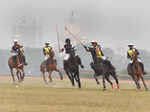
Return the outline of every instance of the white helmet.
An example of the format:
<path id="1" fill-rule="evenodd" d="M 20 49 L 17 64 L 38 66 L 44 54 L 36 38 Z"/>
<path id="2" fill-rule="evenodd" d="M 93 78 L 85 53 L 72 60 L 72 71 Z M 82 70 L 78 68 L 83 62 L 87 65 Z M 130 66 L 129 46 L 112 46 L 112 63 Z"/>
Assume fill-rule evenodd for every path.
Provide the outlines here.
<path id="1" fill-rule="evenodd" d="M 135 44 L 131 43 L 127 46 L 135 46 L 133 45 Z"/>
<path id="2" fill-rule="evenodd" d="M 48 40 L 46 43 L 45 41 L 45 45 L 49 45 L 49 44 Z"/>
<path id="3" fill-rule="evenodd" d="M 91 43 L 97 43 L 97 41 L 96 40 L 92 40 Z"/>
<path id="4" fill-rule="evenodd" d="M 18 42 L 18 40 L 16 39 L 12 40 L 15 42 Z"/>

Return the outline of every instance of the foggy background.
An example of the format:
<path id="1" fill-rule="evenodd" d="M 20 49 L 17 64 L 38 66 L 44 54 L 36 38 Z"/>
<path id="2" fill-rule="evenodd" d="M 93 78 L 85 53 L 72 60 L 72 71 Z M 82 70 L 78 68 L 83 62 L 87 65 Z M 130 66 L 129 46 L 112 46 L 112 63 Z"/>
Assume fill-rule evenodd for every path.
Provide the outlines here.
<path id="1" fill-rule="evenodd" d="M 44 43 L 48 40 L 57 50 L 57 43 L 56 24 L 58 24 L 58 28 L 60 35 L 60 41 L 62 48 L 65 37 L 63 33 L 64 31 L 64 26 L 71 23 L 78 24 L 80 27 L 82 35 L 84 35 L 84 39 L 89 40 L 97 40 L 105 50 L 108 54 L 107 54 L 120 71 L 125 69 L 127 61 L 126 56 L 127 45 L 131 42 L 135 44 L 137 48 L 141 49 L 143 55 L 141 56 L 143 60 L 147 63 L 146 66 L 147 70 L 149 67 L 149 56 L 150 52 L 149 48 L 150 26 L 150 9 L 149 5 L 150 1 L 146 0 L 0 0 L 0 47 L 1 51 L 0 53 L 1 65 L 3 69 L 1 73 L 9 73 L 7 65 L 8 56 L 12 56 L 9 52 L 15 35 L 20 35 L 16 38 L 18 38 L 20 42 L 25 46 L 25 51 L 27 56 L 27 60 L 30 65 L 27 67 L 27 71 L 34 74 L 39 73 L 39 65 L 43 58 L 41 47 L 43 47 Z M 84 52 L 82 47 L 78 49 L 80 56 Z M 58 59 L 62 60 L 61 54 L 57 54 Z M 87 56 L 86 51 L 82 57 L 83 58 Z M 83 59 L 84 65 L 88 59 Z M 89 66 L 86 66 L 85 70 L 89 70 Z M 74 43 L 75 39 L 71 38 Z M 142 57 L 146 54 L 146 58 Z M 111 53 L 109 52 L 111 49 Z"/>

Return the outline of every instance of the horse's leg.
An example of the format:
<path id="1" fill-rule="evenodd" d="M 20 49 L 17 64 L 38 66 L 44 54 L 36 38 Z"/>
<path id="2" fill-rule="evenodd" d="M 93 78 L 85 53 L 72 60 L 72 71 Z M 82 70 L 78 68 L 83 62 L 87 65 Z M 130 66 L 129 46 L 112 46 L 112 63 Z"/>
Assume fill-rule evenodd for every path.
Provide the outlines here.
<path id="1" fill-rule="evenodd" d="M 94 74 L 94 77 L 96 81 L 97 85 L 101 84 L 99 82 L 96 74 Z"/>
<path id="2" fill-rule="evenodd" d="M 82 63 L 81 59 L 77 54 L 76 58 L 78 63 L 81 67 L 81 68 L 85 68 L 84 67 Z"/>
<path id="3" fill-rule="evenodd" d="M 66 73 L 71 82 L 72 86 L 74 86 L 74 80 L 71 73 L 69 71 L 65 70 Z"/>
<path id="4" fill-rule="evenodd" d="M 20 81 L 19 69 L 16 69 L 16 75 L 18 79 L 19 83 Z"/>
<path id="5" fill-rule="evenodd" d="M 22 82 L 24 80 L 25 74 L 24 69 L 22 69 Z"/>
<path id="6" fill-rule="evenodd" d="M 109 76 L 107 74 L 105 77 L 107 81 L 108 82 L 109 82 L 112 88 L 113 90 L 114 88 L 113 84 L 109 78 Z"/>
<path id="7" fill-rule="evenodd" d="M 49 81 L 50 83 L 53 82 L 51 75 L 52 75 L 52 71 L 47 72 L 49 73 Z"/>
<path id="8" fill-rule="evenodd" d="M 16 81 L 14 75 L 13 70 L 11 67 L 10 70 L 13 82 L 14 84 Z"/>
<path id="9" fill-rule="evenodd" d="M 143 74 L 141 76 L 142 81 L 146 91 L 148 90 L 147 86 L 145 82 Z"/>
<path id="10" fill-rule="evenodd" d="M 119 82 L 115 72 L 110 75 L 115 79 L 117 86 L 118 89 L 120 89 Z"/>
<path id="11" fill-rule="evenodd" d="M 48 83 L 46 79 L 45 72 L 43 71 L 42 73 L 44 82 L 46 83 L 44 84 L 48 84 Z"/>
<path id="12" fill-rule="evenodd" d="M 141 86 L 139 82 L 140 80 L 140 76 L 138 74 L 137 79 L 137 83 L 139 90 L 141 87 Z"/>
<path id="13" fill-rule="evenodd" d="M 72 84 L 72 77 L 70 75 L 69 71 L 65 70 L 65 72 L 70 80 Z"/>
<path id="14" fill-rule="evenodd" d="M 19 77 L 19 82 L 22 82 L 22 70 L 19 69 L 18 75 Z"/>
<path id="15" fill-rule="evenodd" d="M 104 73 L 102 76 L 103 84 L 103 90 L 105 91 L 106 90 L 105 79 Z"/>
<path id="16" fill-rule="evenodd" d="M 81 88 L 81 83 L 79 75 L 79 69 L 75 74 L 75 76 L 74 76 L 77 83 L 78 83 L 78 87 Z"/>
<path id="17" fill-rule="evenodd" d="M 74 78 L 75 78 L 72 72 L 70 72 L 70 74 L 72 78 L 72 85 L 75 86 Z"/>
<path id="18" fill-rule="evenodd" d="M 60 79 L 63 80 L 63 76 L 60 70 L 56 68 L 55 71 L 59 73 Z"/>
<path id="19" fill-rule="evenodd" d="M 137 87 L 137 89 L 140 89 L 138 82 L 137 74 L 133 74 L 133 79 Z"/>

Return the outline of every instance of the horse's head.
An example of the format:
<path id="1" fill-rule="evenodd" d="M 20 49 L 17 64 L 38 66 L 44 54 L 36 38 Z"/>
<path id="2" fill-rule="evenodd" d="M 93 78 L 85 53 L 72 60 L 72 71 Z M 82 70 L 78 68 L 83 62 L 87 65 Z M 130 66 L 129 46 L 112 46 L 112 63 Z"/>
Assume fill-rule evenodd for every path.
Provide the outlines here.
<path id="1" fill-rule="evenodd" d="M 19 54 L 24 54 L 23 46 L 19 45 L 18 46 Z"/>
<path id="2" fill-rule="evenodd" d="M 71 57 L 75 57 L 75 52 L 76 50 L 74 46 L 72 49 L 71 47 L 70 56 Z"/>
<path id="3" fill-rule="evenodd" d="M 49 53 L 50 58 L 53 58 L 55 54 L 53 50 L 52 49 Z"/>
<path id="4" fill-rule="evenodd" d="M 134 51 L 131 57 L 131 59 L 134 61 L 132 62 L 137 62 L 138 60 L 137 52 L 135 50 L 135 53 Z"/>

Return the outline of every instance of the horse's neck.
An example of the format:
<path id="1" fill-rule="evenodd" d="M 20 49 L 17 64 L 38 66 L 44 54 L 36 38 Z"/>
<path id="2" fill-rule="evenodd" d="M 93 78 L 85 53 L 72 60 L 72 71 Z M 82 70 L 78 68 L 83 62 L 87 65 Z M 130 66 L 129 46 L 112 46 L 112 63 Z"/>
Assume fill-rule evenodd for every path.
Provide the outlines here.
<path id="1" fill-rule="evenodd" d="M 54 59 L 53 56 L 49 57 L 50 62 L 51 61 L 55 60 Z"/>
<path id="2" fill-rule="evenodd" d="M 69 61 L 70 59 L 70 63 L 73 63 L 75 66 L 77 63 L 76 56 L 70 56 Z"/>
<path id="3" fill-rule="evenodd" d="M 74 55 L 70 55 L 70 60 L 75 60 L 75 56 Z"/>

